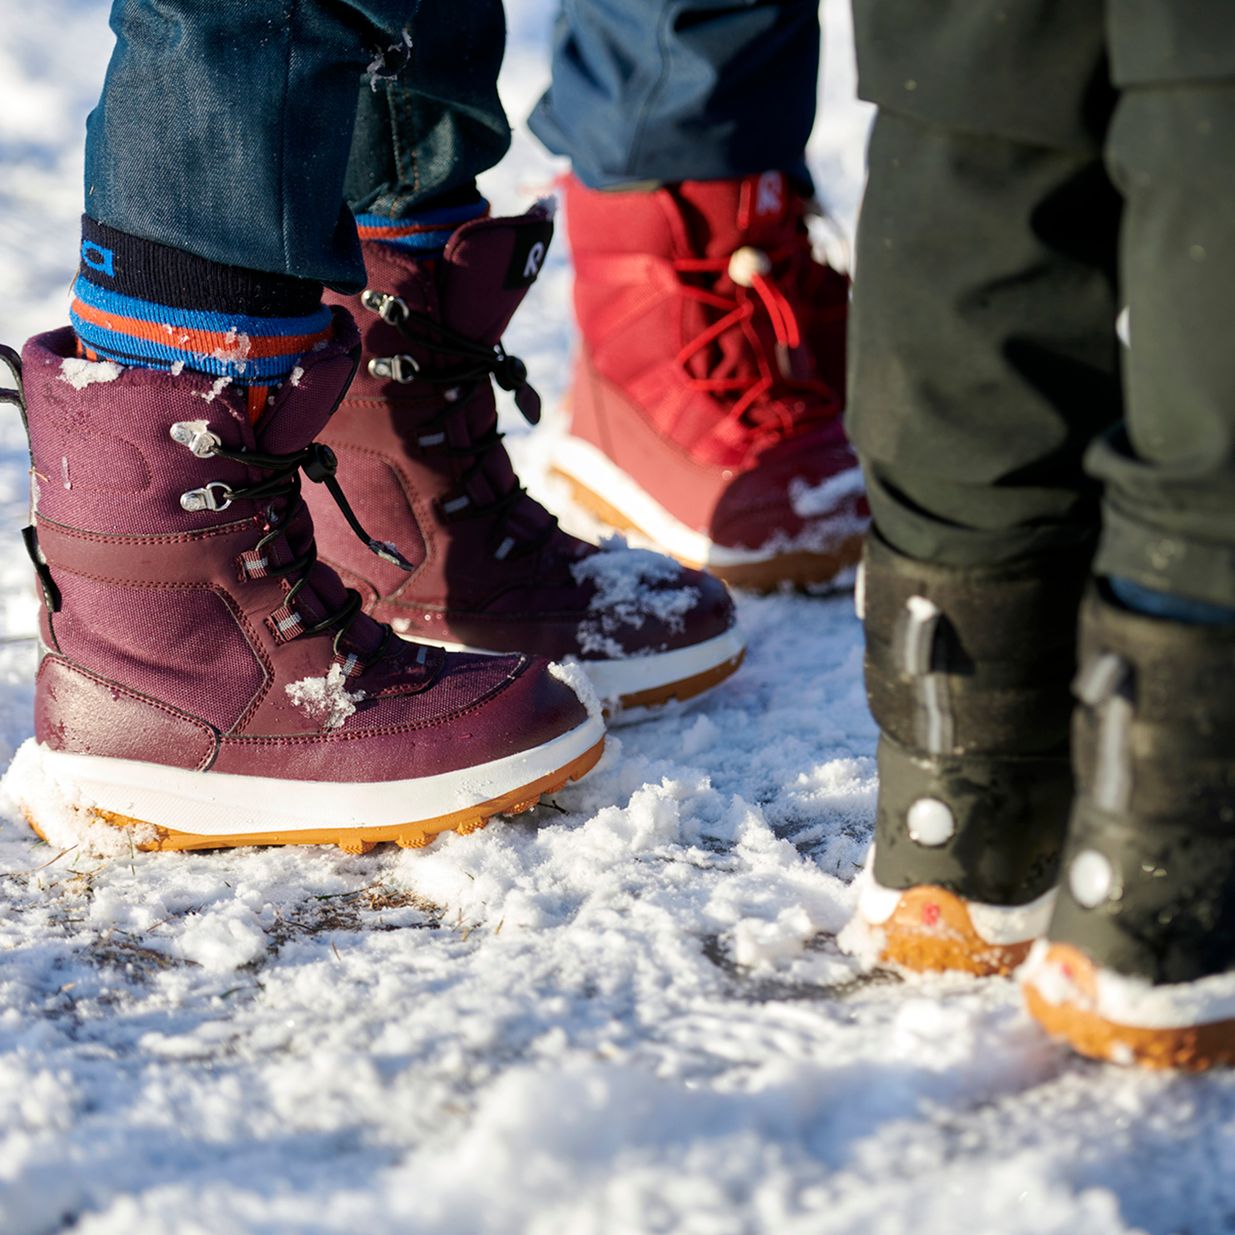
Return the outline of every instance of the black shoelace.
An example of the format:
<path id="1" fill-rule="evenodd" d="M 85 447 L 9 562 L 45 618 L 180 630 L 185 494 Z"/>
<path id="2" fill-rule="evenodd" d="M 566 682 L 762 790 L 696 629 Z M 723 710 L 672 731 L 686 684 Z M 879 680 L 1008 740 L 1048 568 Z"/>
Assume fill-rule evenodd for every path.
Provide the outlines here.
<path id="1" fill-rule="evenodd" d="M 404 384 L 417 383 L 463 390 L 491 378 L 503 389 L 513 392 L 516 405 L 530 425 L 539 423 L 541 406 L 538 394 L 528 382 L 526 365 L 521 359 L 506 352 L 500 343 L 491 348 L 447 327 L 429 315 L 409 309 L 400 298 L 368 289 L 361 297 L 362 304 L 411 341 L 464 364 L 442 371 L 433 370 L 409 355 L 373 358 L 368 364 L 371 375 Z M 448 457 L 473 460 L 458 478 L 459 498 L 441 503 L 442 512 L 451 519 L 495 519 L 494 552 L 499 559 L 536 553 L 554 534 L 558 520 L 546 512 L 546 525 L 533 534 L 515 537 L 509 534 L 508 520 L 528 491 L 518 483 L 489 503 L 477 504 L 470 495 L 470 483 L 484 474 L 486 458 L 504 440 L 495 420 L 484 432 L 462 446 L 447 442 L 447 426 L 466 403 L 466 396 L 447 397 L 444 408 L 422 424 L 417 438 L 423 447 L 432 447 Z"/>
<path id="2" fill-rule="evenodd" d="M 301 472 L 312 482 L 324 484 L 355 535 L 375 555 L 409 572 L 415 568 L 393 545 L 376 540 L 362 527 L 336 478 L 337 458 L 329 447 L 315 442 L 287 455 L 259 451 L 233 450 L 212 442 L 207 457 L 218 457 L 272 474 L 268 478 L 250 486 L 234 487 L 216 481 L 182 496 L 182 505 L 189 509 L 223 510 L 239 499 L 270 503 L 270 523 L 275 523 L 274 503 L 285 501 L 288 511 L 254 548 L 260 554 L 291 524 L 303 506 Z M 265 567 L 265 577 L 296 578 L 283 601 L 290 608 L 308 580 L 318 557 L 315 537 L 304 552 L 283 565 Z M 335 611 L 300 633 L 308 636 L 335 632 L 335 645 L 363 607 L 362 597 L 353 588 L 346 588 L 347 600 Z M 198 503 L 185 505 L 190 497 Z"/>

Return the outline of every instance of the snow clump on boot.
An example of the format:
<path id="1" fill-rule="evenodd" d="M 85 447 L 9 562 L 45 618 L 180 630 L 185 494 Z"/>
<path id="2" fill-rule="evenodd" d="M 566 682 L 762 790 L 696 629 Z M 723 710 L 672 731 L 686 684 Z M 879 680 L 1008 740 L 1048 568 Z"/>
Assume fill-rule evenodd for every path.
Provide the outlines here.
<path id="1" fill-rule="evenodd" d="M 571 572 L 577 584 L 592 584 L 595 590 L 589 606 L 590 616 L 580 624 L 578 635 L 582 650 L 619 658 L 628 654 L 615 635 L 622 626 L 640 629 L 650 616 L 676 632 L 683 630 L 685 618 L 701 600 L 698 589 L 691 587 L 666 587 L 680 576 L 680 568 L 677 563 L 661 554 L 648 550 L 630 548 L 622 535 L 605 538 L 598 551 L 571 565 Z"/>
<path id="2" fill-rule="evenodd" d="M 335 663 L 325 677 L 306 677 L 285 686 L 285 692 L 297 708 L 324 731 L 332 731 L 341 727 L 356 712 L 356 705 L 366 697 L 365 691 L 348 691 L 342 666 Z"/>

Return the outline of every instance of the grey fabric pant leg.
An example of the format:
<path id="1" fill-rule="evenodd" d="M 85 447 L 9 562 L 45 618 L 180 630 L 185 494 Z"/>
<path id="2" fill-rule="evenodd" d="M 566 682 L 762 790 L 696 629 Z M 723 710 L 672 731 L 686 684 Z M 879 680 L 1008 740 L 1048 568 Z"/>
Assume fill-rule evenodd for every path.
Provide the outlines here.
<path id="1" fill-rule="evenodd" d="M 881 107 L 871 143 L 871 179 L 860 226 L 851 358 L 850 428 L 868 473 L 874 520 L 890 543 L 911 556 L 958 567 L 1040 557 L 1102 535 L 1097 569 L 1196 599 L 1235 604 L 1235 356 L 1219 337 L 1235 303 L 1235 8 L 1219 0 L 1190 0 L 1169 6 L 1142 0 L 943 0 L 856 0 L 861 91 Z M 1114 325 L 1121 301 L 1129 302 L 1134 346 L 1121 363 Z"/>
<path id="2" fill-rule="evenodd" d="M 1138 19 L 1130 31 L 1113 24 L 1114 74 L 1124 90 L 1108 140 L 1108 161 L 1126 202 L 1120 266 L 1131 344 L 1124 360 L 1126 423 L 1094 446 L 1087 463 L 1104 484 L 1103 531 L 1096 567 L 1101 572 L 1204 601 L 1235 606 L 1235 350 L 1230 339 L 1235 322 L 1235 5 L 1122 0 L 1112 5 L 1112 16 Z M 1179 46 L 1179 60 L 1166 64 L 1159 53 Z"/>

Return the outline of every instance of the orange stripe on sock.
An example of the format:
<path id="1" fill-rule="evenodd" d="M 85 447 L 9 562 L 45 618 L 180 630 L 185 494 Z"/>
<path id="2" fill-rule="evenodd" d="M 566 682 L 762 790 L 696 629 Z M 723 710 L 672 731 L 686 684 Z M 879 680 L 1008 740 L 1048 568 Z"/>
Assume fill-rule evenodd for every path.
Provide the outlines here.
<path id="1" fill-rule="evenodd" d="M 452 232 L 460 225 L 456 223 L 418 224 L 382 226 L 368 226 L 358 225 L 358 233 L 362 239 L 391 239 L 435 232 Z"/>
<path id="2" fill-rule="evenodd" d="M 256 424 L 264 412 L 271 388 L 267 386 L 254 386 L 247 389 L 247 406 L 248 416 L 251 424 Z"/>
<path id="3" fill-rule="evenodd" d="M 262 336 L 238 335 L 233 332 L 206 331 L 106 313 L 75 298 L 71 310 L 84 321 L 115 332 L 239 364 L 249 358 L 257 359 L 283 355 L 297 356 L 331 337 L 333 324 L 311 334 Z M 242 337 L 248 340 L 247 349 L 240 341 Z"/>

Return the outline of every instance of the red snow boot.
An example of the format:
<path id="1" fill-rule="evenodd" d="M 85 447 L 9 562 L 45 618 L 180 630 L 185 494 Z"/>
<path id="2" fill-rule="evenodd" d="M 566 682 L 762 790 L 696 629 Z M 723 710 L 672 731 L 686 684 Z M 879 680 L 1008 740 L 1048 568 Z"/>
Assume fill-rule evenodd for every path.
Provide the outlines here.
<path id="1" fill-rule="evenodd" d="M 358 853 L 385 839 L 416 847 L 444 828 L 471 831 L 496 813 L 522 808 L 591 767 L 602 749 L 602 724 L 544 661 L 525 656 L 475 657 L 405 643 L 361 612 L 361 599 L 317 558 L 312 521 L 301 495 L 302 474 L 345 506 L 330 451 L 315 443 L 357 366 L 358 339 L 350 318 L 336 311 L 335 341 L 309 354 L 253 427 L 243 392 L 189 371 L 181 375 L 76 359 L 74 334 L 66 329 L 30 340 L 23 355 L 35 515 L 27 540 L 42 586 L 41 637 L 46 649 L 37 674 L 35 738 L 19 755 L 8 785 L 36 830 L 51 828 L 66 808 L 82 819 L 135 827 L 140 847 L 182 849 L 261 843 L 330 843 Z M 21 383 L 0 397 L 21 403 Z M 376 546 L 393 564 L 397 552 Z"/>
<path id="2" fill-rule="evenodd" d="M 369 612 L 409 638 L 489 652 L 522 651 L 578 660 L 607 705 L 640 708 L 695 695 L 735 671 L 743 651 L 724 584 L 654 553 L 611 544 L 598 548 L 568 535 L 520 486 L 499 434 L 492 380 L 512 391 L 528 419 L 537 420 L 539 403 L 521 362 L 503 351 L 500 337 L 537 274 L 553 231 L 550 212 L 540 205 L 517 219 L 480 219 L 460 226 L 437 260 L 424 260 L 378 241 L 364 245 L 370 291 L 346 302 L 361 322 L 365 364 L 322 439 L 337 453 L 350 498 L 361 520 L 379 539 L 396 543 L 417 565 L 411 575 L 363 551 L 328 494 L 309 494 L 323 554 L 365 598 Z"/>
<path id="3" fill-rule="evenodd" d="M 575 302 L 582 340 L 572 400 L 572 431 L 554 460 L 581 502 L 615 526 L 635 530 L 684 562 L 703 566 L 732 584 L 759 589 L 825 583 L 858 560 L 867 513 L 859 468 L 841 430 L 847 279 L 813 260 L 801 201 L 779 172 L 737 180 L 688 182 L 651 191 L 592 191 L 571 178 L 564 197 L 575 269 Z"/>

